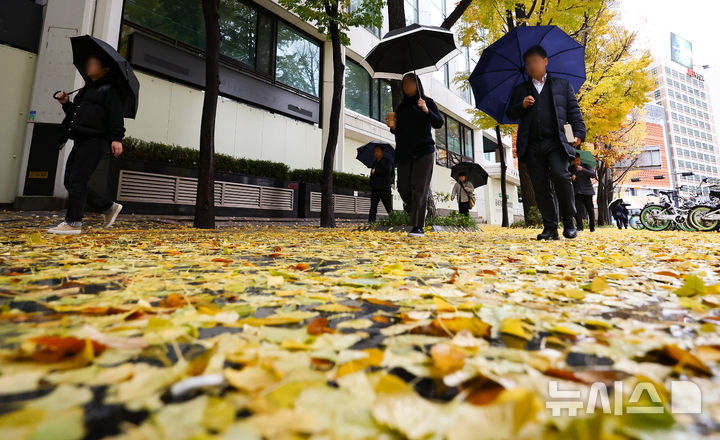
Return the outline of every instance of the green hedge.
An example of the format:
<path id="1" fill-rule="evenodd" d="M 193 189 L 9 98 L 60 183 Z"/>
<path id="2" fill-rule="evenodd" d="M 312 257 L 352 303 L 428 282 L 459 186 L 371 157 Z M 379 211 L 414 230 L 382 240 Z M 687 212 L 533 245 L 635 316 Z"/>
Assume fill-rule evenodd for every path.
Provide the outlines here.
<path id="1" fill-rule="evenodd" d="M 217 171 L 271 178 L 282 180 L 291 180 L 308 183 L 322 183 L 322 170 L 316 169 L 290 170 L 286 164 L 269 161 L 238 158 L 223 154 L 215 153 L 215 167 Z M 145 141 L 130 137 L 123 139 L 123 158 L 136 159 L 152 161 L 180 167 L 196 168 L 199 160 L 199 150 L 177 146 Z M 369 177 L 354 174 L 334 172 L 334 186 L 356 190 L 370 190 Z"/>
<path id="2" fill-rule="evenodd" d="M 356 190 L 370 190 L 370 181 L 369 177 L 354 174 L 338 172 L 333 172 L 333 184 L 335 187 L 346 188 Z M 307 183 L 321 184 L 323 173 L 321 169 L 296 169 L 289 172 L 289 179 Z"/>
<path id="3" fill-rule="evenodd" d="M 450 226 L 470 228 L 476 228 L 476 221 L 468 215 L 460 214 L 456 211 L 451 211 L 448 217 L 436 216 L 427 216 L 425 223 L 429 226 Z M 410 216 L 405 210 L 394 210 L 389 214 L 389 218 L 386 220 L 380 220 L 378 224 L 386 226 L 405 226 L 410 225 Z"/>

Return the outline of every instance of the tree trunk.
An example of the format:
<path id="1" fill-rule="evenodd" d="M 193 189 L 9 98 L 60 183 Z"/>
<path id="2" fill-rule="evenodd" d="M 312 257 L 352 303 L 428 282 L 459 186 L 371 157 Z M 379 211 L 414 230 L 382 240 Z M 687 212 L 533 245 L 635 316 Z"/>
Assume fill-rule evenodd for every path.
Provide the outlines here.
<path id="1" fill-rule="evenodd" d="M 608 206 L 612 196 L 612 188 L 611 179 L 609 175 L 610 170 L 601 164 L 597 167 L 598 185 L 597 203 L 598 207 L 598 225 L 606 225 L 611 224 L 610 216 Z"/>
<path id="2" fill-rule="evenodd" d="M 389 31 L 401 28 L 406 26 L 404 7 L 404 0 L 387 0 L 388 18 Z M 391 84 L 392 100 L 393 109 L 397 110 L 403 96 L 401 84 L 401 81 L 397 80 L 391 80 L 390 83 Z"/>
<path id="3" fill-rule="evenodd" d="M 219 90 L 219 53 L 220 41 L 219 16 L 219 0 L 203 0 L 202 4 L 206 33 L 205 89 L 201 120 L 199 165 L 194 221 L 194 227 L 208 229 L 215 228 L 214 177 L 214 138 L 217 102 Z"/>
<path id="4" fill-rule="evenodd" d="M 329 31 L 331 39 L 333 66 L 333 90 L 328 131 L 328 137 L 324 155 L 321 204 L 320 226 L 331 228 L 336 226 L 334 207 L 333 184 L 334 166 L 339 130 L 340 114 L 342 110 L 342 99 L 345 68 L 342 58 L 340 35 L 337 23 L 333 21 L 329 27 Z M 337 3 L 330 4 L 327 0 L 324 5 L 328 14 L 333 17 L 338 17 L 338 8 Z"/>
<path id="5" fill-rule="evenodd" d="M 440 26 L 441 27 L 449 30 L 461 17 L 465 11 L 469 6 L 472 2 L 472 0 L 460 0 L 457 4 L 455 8 L 447 17 Z"/>
<path id="6" fill-rule="evenodd" d="M 501 225 L 504 227 L 509 227 L 508 202 L 506 180 L 506 174 L 507 168 L 505 154 L 501 138 L 500 126 L 496 124 L 495 129 L 496 129 L 497 145 L 499 150 L 501 174 L 501 187 L 502 209 L 502 221 Z"/>

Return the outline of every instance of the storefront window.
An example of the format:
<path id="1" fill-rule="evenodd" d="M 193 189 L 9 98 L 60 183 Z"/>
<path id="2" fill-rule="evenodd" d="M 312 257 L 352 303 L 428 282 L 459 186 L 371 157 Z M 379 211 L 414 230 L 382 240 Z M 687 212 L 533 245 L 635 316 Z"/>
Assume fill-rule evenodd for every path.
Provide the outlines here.
<path id="1" fill-rule="evenodd" d="M 314 96 L 319 96 L 320 54 L 320 49 L 319 45 L 284 23 L 279 21 L 277 33 L 276 76 L 276 80 L 290 86 Z"/>
<path id="2" fill-rule="evenodd" d="M 406 24 L 408 25 L 419 22 L 419 15 L 418 0 L 404 0 L 405 2 L 404 7 L 406 20 Z"/>

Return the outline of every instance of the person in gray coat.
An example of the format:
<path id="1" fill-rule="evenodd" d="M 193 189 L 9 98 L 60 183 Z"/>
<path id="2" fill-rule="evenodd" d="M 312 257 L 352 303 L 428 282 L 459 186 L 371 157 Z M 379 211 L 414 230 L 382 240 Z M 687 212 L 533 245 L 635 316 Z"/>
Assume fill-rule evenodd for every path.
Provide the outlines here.
<path id="1" fill-rule="evenodd" d="M 578 152 L 573 162 L 569 167 L 574 188 L 576 207 L 576 214 L 575 218 L 577 225 L 577 230 L 581 232 L 584 228 L 583 221 L 586 211 L 589 218 L 589 228 L 590 232 L 594 232 L 595 228 L 595 212 L 593 204 L 593 196 L 595 193 L 591 179 L 597 179 L 594 169 L 585 164 L 581 163 L 581 158 Z"/>
<path id="2" fill-rule="evenodd" d="M 458 199 L 458 210 L 460 214 L 469 215 L 470 205 L 470 196 L 474 193 L 474 188 L 471 182 L 467 181 L 467 176 L 463 173 L 459 173 L 458 180 L 453 187 L 451 195 L 451 200 Z"/>

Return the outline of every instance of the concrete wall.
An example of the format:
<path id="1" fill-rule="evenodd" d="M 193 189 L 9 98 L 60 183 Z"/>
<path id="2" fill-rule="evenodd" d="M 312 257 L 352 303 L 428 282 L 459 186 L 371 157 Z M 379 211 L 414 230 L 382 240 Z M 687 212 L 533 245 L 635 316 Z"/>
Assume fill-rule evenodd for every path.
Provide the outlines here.
<path id="1" fill-rule="evenodd" d="M 216 125 L 216 152 L 241 157 L 287 163 L 293 168 L 321 168 L 322 144 L 322 130 L 312 125 L 229 99 L 221 97 L 218 101 Z M 144 140 L 172 144 L 195 149 L 199 148 L 200 124 L 203 96 L 202 91 L 143 73 L 136 72 L 141 85 L 142 96 L 137 116 L 134 120 L 126 120 L 127 135 Z"/>
<path id="2" fill-rule="evenodd" d="M 3 61 L 0 65 L 0 82 L 2 86 L 2 104 L 0 108 L 0 132 L 2 136 L 0 143 L 0 203 L 12 203 L 17 195 L 17 187 L 19 179 L 28 112 L 37 58 L 35 54 L 6 46 L 0 44 L 0 57 Z"/>

